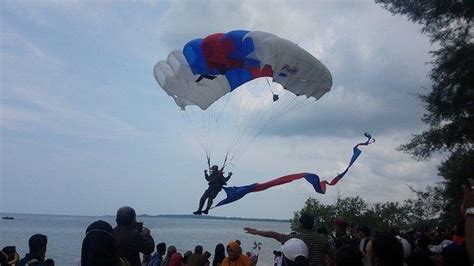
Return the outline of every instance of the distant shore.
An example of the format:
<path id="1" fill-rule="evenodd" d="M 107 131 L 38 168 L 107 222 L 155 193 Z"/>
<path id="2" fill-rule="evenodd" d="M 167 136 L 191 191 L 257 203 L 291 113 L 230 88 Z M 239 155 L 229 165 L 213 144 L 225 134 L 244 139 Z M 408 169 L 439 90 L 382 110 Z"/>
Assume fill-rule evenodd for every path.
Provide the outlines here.
<path id="1" fill-rule="evenodd" d="M 165 214 L 153 215 L 145 214 L 141 214 L 136 217 L 159 218 L 171 218 L 194 219 L 198 219 L 221 220 L 230 220 L 253 221 L 277 222 L 284 223 L 290 223 L 290 219 L 273 219 L 255 218 L 233 217 L 216 216 L 202 215 L 197 215 L 175 214 Z M 115 217 L 115 215 L 74 215 L 64 214 L 66 215 L 58 214 L 40 214 L 18 213 L 0 213 L 0 216 L 4 216 L 7 215 L 15 218 L 15 215 L 27 215 L 50 216 L 55 216 L 76 217 Z"/>

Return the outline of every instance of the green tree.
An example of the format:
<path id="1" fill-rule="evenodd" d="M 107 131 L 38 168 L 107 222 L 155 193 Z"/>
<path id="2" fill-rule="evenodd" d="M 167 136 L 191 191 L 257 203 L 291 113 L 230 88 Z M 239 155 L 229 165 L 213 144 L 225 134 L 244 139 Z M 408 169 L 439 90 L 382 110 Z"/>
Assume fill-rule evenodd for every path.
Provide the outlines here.
<path id="1" fill-rule="evenodd" d="M 427 191 L 419 194 L 416 200 L 408 200 L 402 203 L 396 202 L 388 202 L 369 204 L 358 196 L 354 197 L 338 198 L 334 204 L 321 204 L 318 199 L 309 198 L 301 210 L 295 212 L 291 224 L 292 230 L 297 230 L 298 220 L 301 213 L 306 213 L 315 217 L 316 228 L 322 226 L 332 230 L 334 229 L 334 219 L 340 218 L 351 224 L 361 225 L 365 225 L 376 231 L 389 229 L 395 227 L 402 229 L 411 229 L 419 225 L 431 225 L 429 217 L 425 216 L 429 213 L 429 208 L 426 208 L 425 204 L 431 204 L 431 200 L 422 197 L 426 196 Z M 411 215 L 415 212 L 416 216 Z M 432 216 L 437 214 L 431 214 Z"/>
<path id="2" fill-rule="evenodd" d="M 364 214 L 368 209 L 368 205 L 363 199 L 358 196 L 354 197 L 349 197 L 343 198 L 339 197 L 336 202 L 334 208 L 335 218 L 342 218 L 346 221 L 351 224 L 360 224 L 364 223 Z"/>
<path id="3" fill-rule="evenodd" d="M 417 191 L 410 187 L 410 188 L 416 195 L 416 199 L 409 199 L 405 200 L 404 205 L 407 215 L 409 222 L 412 226 L 431 225 L 433 221 L 439 218 L 441 214 L 441 210 L 445 209 L 446 203 L 445 198 L 443 194 L 444 193 L 441 186 L 429 186 L 423 191 Z"/>
<path id="4" fill-rule="evenodd" d="M 421 120 L 428 126 L 427 130 L 415 135 L 410 142 L 401 145 L 400 149 L 411 154 L 418 160 L 427 160 L 436 152 L 446 153 L 448 157 L 438 168 L 438 173 L 443 179 L 439 187 L 447 203 L 441 210 L 441 218 L 446 222 L 453 223 L 456 215 L 450 214 L 459 207 L 461 194 L 460 190 L 461 186 L 472 174 L 474 138 L 474 62 L 473 26 L 474 1 L 470 0 L 449 1 L 445 0 L 426 0 L 412 1 L 390 0 L 375 0 L 393 14 L 405 15 L 414 22 L 422 25 L 422 32 L 428 35 L 432 43 L 436 43 L 440 46 L 439 50 L 431 52 L 433 56 L 432 69 L 429 75 L 433 83 L 431 90 L 427 94 L 419 96 L 424 105 L 426 113 Z"/>
<path id="5" fill-rule="evenodd" d="M 322 225 L 326 226 L 328 224 L 333 220 L 335 216 L 334 211 L 334 207 L 330 205 L 325 205 L 320 203 L 317 199 L 311 197 L 306 200 L 304 207 L 300 211 L 296 211 L 293 218 L 291 222 L 291 228 L 293 231 L 297 231 L 298 219 L 302 213 L 306 213 L 312 215 L 315 219 L 315 227 Z"/>

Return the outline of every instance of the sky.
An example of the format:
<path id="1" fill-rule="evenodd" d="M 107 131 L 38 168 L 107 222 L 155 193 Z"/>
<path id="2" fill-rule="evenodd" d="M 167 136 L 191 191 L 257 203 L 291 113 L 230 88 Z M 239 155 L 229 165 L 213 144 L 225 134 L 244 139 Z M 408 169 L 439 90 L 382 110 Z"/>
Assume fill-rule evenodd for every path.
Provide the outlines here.
<path id="1" fill-rule="evenodd" d="M 333 87 L 320 100 L 271 123 L 251 144 L 238 162 L 226 169 L 234 174 L 228 185 L 237 186 L 266 181 L 290 173 L 311 172 L 329 180 L 345 168 L 355 144 L 364 140 L 363 133 L 370 132 L 377 141 L 368 147 L 362 147 L 362 154 L 343 180 L 324 195 L 317 194 L 308 183 L 302 180 L 262 192 L 250 194 L 237 202 L 212 210 L 212 215 L 288 219 L 311 197 L 327 204 L 334 203 L 338 196 L 359 196 L 368 202 L 401 201 L 414 196 L 408 185 L 420 190 L 440 180 L 435 167 L 443 159 L 439 155 L 428 161 L 417 161 L 396 148 L 427 127 L 420 121 L 424 113 L 423 105 L 415 96 L 429 89 L 430 51 L 437 48 L 420 32 L 420 27 L 401 16 L 394 16 L 371 1 L 122 1 L 0 1 L 0 212 L 81 215 L 114 214 L 120 206 L 133 206 L 139 214 L 189 214 L 196 209 L 200 197 L 207 186 L 202 171 L 207 167 L 204 153 L 175 103 L 160 87 L 153 77 L 153 66 L 175 49 L 181 49 L 186 42 L 214 33 L 240 29 L 267 31 L 294 42 L 323 62 L 333 75 Z M 225 198 L 222 192 L 215 201 Z"/>

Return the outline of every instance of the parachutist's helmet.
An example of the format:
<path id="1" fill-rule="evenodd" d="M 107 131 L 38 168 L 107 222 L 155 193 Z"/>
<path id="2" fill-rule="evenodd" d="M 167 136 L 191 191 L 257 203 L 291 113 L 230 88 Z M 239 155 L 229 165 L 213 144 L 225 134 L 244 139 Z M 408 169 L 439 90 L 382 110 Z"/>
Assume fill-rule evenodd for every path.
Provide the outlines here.
<path id="1" fill-rule="evenodd" d="M 213 165 L 211 168 L 211 170 L 216 171 L 218 170 L 218 166 L 217 165 Z"/>

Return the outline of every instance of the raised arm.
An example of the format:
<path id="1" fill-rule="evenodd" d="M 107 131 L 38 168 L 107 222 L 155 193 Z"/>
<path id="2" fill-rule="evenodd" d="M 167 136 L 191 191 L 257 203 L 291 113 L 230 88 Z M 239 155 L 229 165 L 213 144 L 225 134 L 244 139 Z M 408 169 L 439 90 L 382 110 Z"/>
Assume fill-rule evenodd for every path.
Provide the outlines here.
<path id="1" fill-rule="evenodd" d="M 224 177 L 224 181 L 226 182 L 230 179 L 233 174 L 232 172 L 229 172 L 227 177 Z"/>
<path id="2" fill-rule="evenodd" d="M 208 172 L 207 170 L 204 170 L 205 178 L 208 182 L 209 181 L 209 177 Z"/>
<path id="3" fill-rule="evenodd" d="M 254 235 L 258 235 L 267 238 L 272 238 L 280 242 L 281 240 L 285 235 L 277 232 L 271 231 L 261 231 L 253 228 L 247 227 L 244 228 L 245 232 Z"/>

